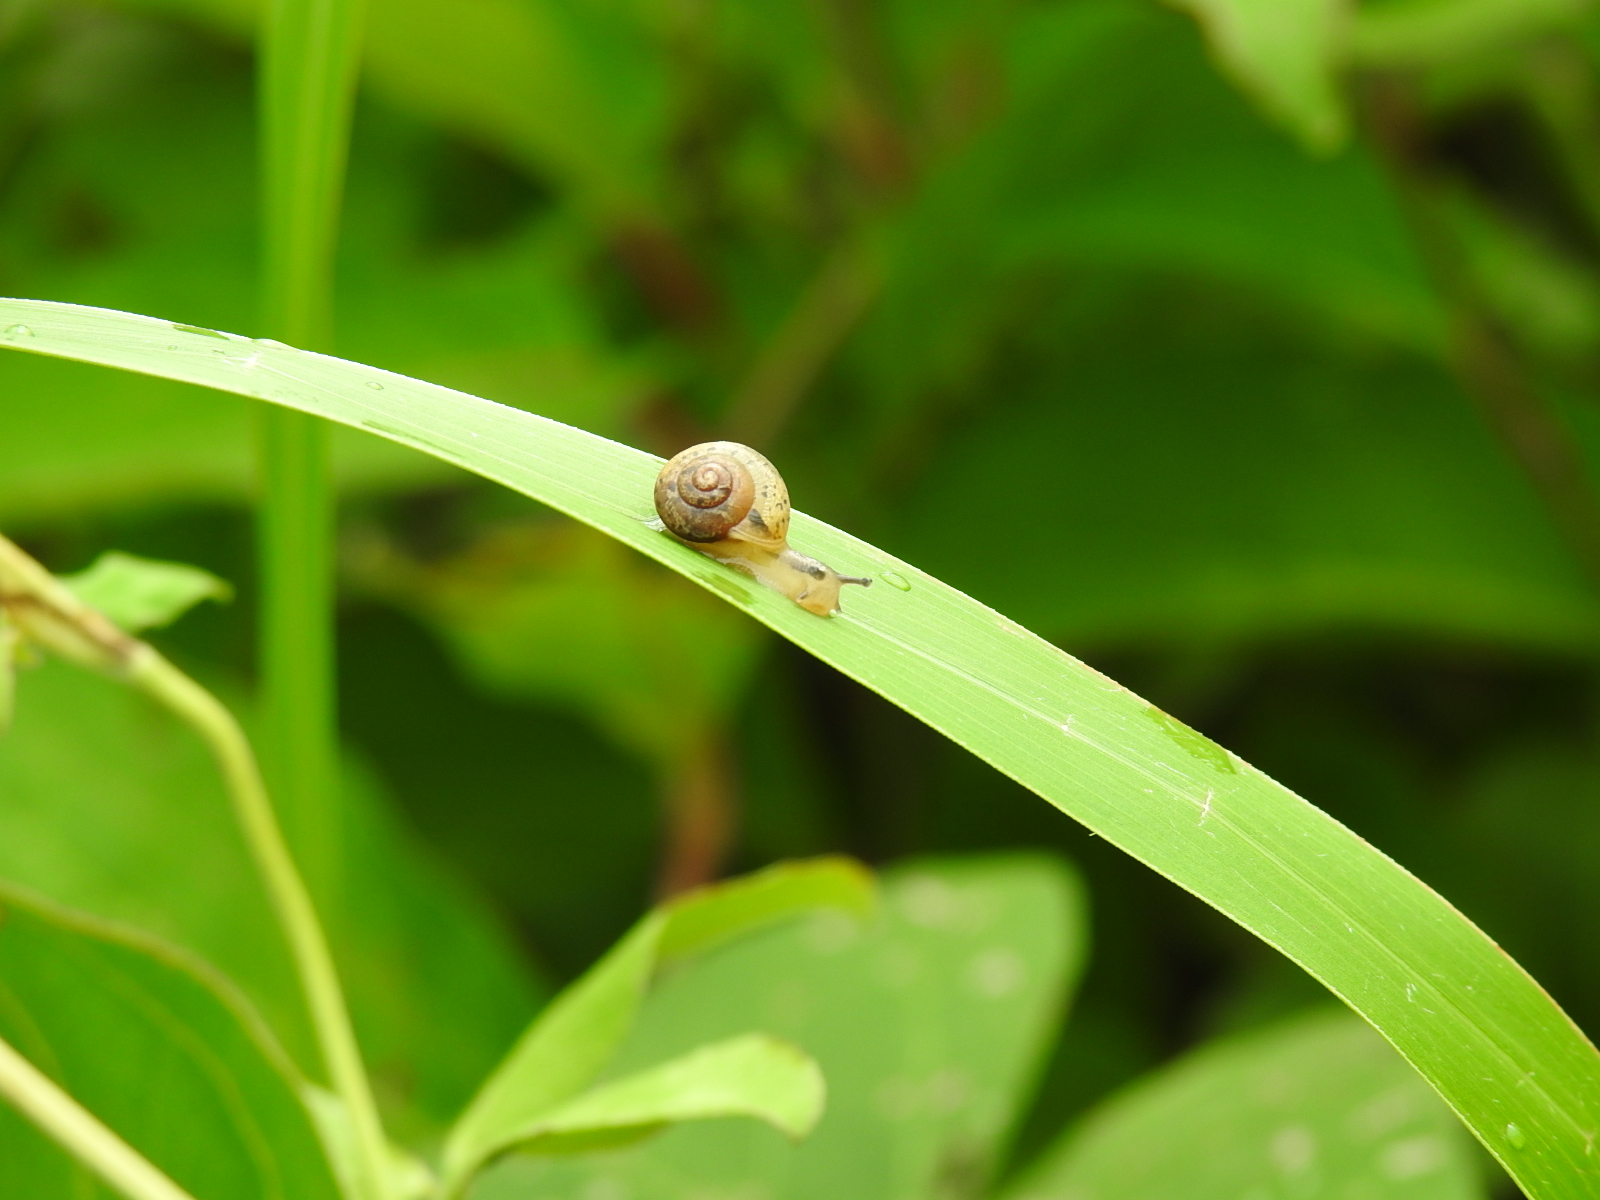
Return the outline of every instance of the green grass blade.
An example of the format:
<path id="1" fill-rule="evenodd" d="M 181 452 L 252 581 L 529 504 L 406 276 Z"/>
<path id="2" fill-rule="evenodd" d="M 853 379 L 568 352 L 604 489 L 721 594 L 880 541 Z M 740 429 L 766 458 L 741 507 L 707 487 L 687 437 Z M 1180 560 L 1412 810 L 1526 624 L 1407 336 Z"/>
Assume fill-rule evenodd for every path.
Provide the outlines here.
<path id="1" fill-rule="evenodd" d="M 649 529 L 651 486 L 659 459 L 518 410 L 368 367 L 140 316 L 38 301 L 0 301 L 0 345 L 154 374 L 265 399 L 396 439 L 508 485 L 592 525 L 715 590 L 776 631 L 889 698 L 1284 952 L 1366 1017 L 1434 1085 L 1534 1200 L 1579 1200 L 1600 1190 L 1600 1161 L 1592 1153 L 1600 1122 L 1600 1056 L 1542 989 L 1445 900 L 1337 822 L 1224 750 L 990 609 L 858 539 L 797 512 L 790 533 L 794 545 L 844 571 L 899 580 L 849 595 L 843 618 L 821 620 Z"/>

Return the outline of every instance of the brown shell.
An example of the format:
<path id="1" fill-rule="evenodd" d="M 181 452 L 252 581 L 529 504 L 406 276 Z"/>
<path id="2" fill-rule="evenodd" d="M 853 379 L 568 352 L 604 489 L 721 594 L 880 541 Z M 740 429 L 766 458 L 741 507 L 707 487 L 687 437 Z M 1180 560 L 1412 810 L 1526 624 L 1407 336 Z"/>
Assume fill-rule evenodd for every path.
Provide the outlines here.
<path id="1" fill-rule="evenodd" d="M 655 485 L 655 508 L 667 530 L 687 542 L 708 543 L 734 538 L 779 550 L 785 544 L 790 514 L 788 492 L 780 475 L 766 458 L 746 445 L 723 441 L 699 444 L 682 451 L 662 468 Z"/>

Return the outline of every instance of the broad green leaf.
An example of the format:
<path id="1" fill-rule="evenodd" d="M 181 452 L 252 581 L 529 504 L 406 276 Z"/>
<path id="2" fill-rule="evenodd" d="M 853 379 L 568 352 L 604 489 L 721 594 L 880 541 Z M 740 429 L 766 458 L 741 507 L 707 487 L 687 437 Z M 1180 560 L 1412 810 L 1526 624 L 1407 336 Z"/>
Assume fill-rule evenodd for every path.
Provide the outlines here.
<path id="1" fill-rule="evenodd" d="M 1055 324 L 1105 320 L 1129 309 L 1126 365 L 1138 365 L 1151 328 L 1173 319 L 1147 292 L 1151 279 L 1201 281 L 1209 306 L 1242 292 L 1263 297 L 1270 313 L 1312 320 L 1319 339 L 1330 324 L 1433 355 L 1446 339 L 1442 312 L 1381 169 L 1359 146 L 1330 159 L 1308 156 L 1262 122 L 1207 61 L 1192 21 L 1154 6 L 1103 1 L 1033 7 L 1006 46 L 1014 95 L 992 125 L 934 168 L 891 231 L 892 256 L 881 297 L 863 325 L 852 352 L 869 376 L 864 398 L 879 407 L 899 402 L 915 422 L 919 396 L 965 383 L 973 410 L 1005 412 L 988 401 L 1001 377 L 1008 392 L 1015 384 L 992 348 L 995 338 L 1027 337 L 1051 367 L 1027 374 L 1074 390 L 1083 353 Z M 1118 411 L 1129 383 L 1117 376 L 1097 384 L 1095 407 Z M 1219 442 L 1239 443 L 1235 421 L 1212 418 Z M 1041 291 L 1040 274 L 1078 282 Z M 1245 326 L 1259 337 L 1262 317 Z"/>
<path id="2" fill-rule="evenodd" d="M 962 425 L 962 435 L 931 453 L 920 484 L 906 494 L 890 539 L 900 555 L 1056 640 L 1074 639 L 1103 653 L 1149 647 L 1259 648 L 1286 639 L 1389 631 L 1397 637 L 1495 645 L 1587 663 L 1600 645 L 1600 612 L 1525 478 L 1446 374 L 1418 358 L 1381 355 L 1356 363 L 1286 334 L 1267 355 L 1246 329 L 1272 319 L 1266 305 L 1234 313 L 1239 340 L 1219 345 L 1174 335 L 1151 340 L 1146 311 L 1061 332 L 1074 366 L 1068 374 L 1041 373 Z M 945 481 L 963 471 L 1007 474 L 1011 499 L 1032 516 L 1029 522 L 995 523 Z M 1587 439 L 1585 402 L 1574 406 L 1575 424 Z M 1040 529 L 1049 530 L 1049 558 L 1038 556 Z"/>
<path id="3" fill-rule="evenodd" d="M 1329 151 L 1339 146 L 1348 134 L 1348 123 L 1336 79 L 1344 30 L 1347 0 L 1176 0 L 1179 6 L 1193 12 L 1203 25 L 1218 62 L 1261 107 L 1314 150 Z"/>
<path id="4" fill-rule="evenodd" d="M 186 330 L 163 320 L 46 301 L 0 301 L 0 346 L 160 374 L 299 408 L 424 449 L 545 501 L 726 594 L 734 605 L 899 704 L 1283 951 L 1368 1019 L 1428 1078 L 1534 1200 L 1585 1196 L 1600 1178 L 1588 1138 L 1600 1125 L 1600 1055 L 1536 983 L 1442 897 L 1331 818 L 1197 733 L 990 609 L 861 540 L 797 512 L 790 530 L 793 544 L 848 573 L 878 575 L 885 583 L 850 596 L 842 619 L 819 619 L 650 529 L 651 489 L 660 459 L 572 428 L 403 376 L 247 338 Z"/>
<path id="5" fill-rule="evenodd" d="M 793 914 L 817 908 L 835 908 L 860 914 L 870 906 L 871 878 L 849 860 L 825 858 L 801 863 L 781 864 L 751 876 L 687 894 L 648 914 L 596 965 L 548 1006 L 484 1085 L 450 1133 L 443 1158 L 447 1186 L 457 1186 L 488 1159 L 515 1144 L 555 1107 L 578 1095 L 606 1066 L 632 1027 L 650 979 L 662 965 Z"/>
<path id="6" fill-rule="evenodd" d="M 105 615 L 126 632 L 136 632 L 169 624 L 204 599 L 230 600 L 233 592 L 229 583 L 201 569 L 184 564 L 156 561 L 116 552 L 103 553 L 88 569 L 61 579 L 80 598 Z"/>
<path id="7" fill-rule="evenodd" d="M 339 1193 L 310 1114 L 302 1102 L 291 1069 L 231 987 L 212 971 L 169 946 L 78 916 L 6 887 L 0 889 L 0 1034 L 184 1189 L 208 1200 L 337 1200 Z M 8 1108 L 0 1107 L 0 1194 L 33 1200 L 80 1200 L 111 1195 L 90 1174 Z"/>
<path id="8" fill-rule="evenodd" d="M 817 1058 L 828 1084 L 827 1109 L 813 1135 L 797 1144 L 751 1121 L 685 1126 L 641 1146 L 574 1161 L 528 1161 L 514 1155 L 486 1173 L 473 1200 L 567 1200 L 575 1196 L 629 1195 L 634 1200 L 682 1200 L 711 1196 L 761 1196 L 773 1200 L 918 1200 L 939 1195 L 979 1195 L 1018 1112 L 1083 966 L 1087 930 L 1081 884 L 1054 859 L 1016 857 L 917 862 L 888 873 L 880 919 L 861 928 L 828 913 L 740 941 L 677 971 L 654 989 L 614 1071 L 620 1074 L 755 1027 L 784 1038 Z"/>
<path id="9" fill-rule="evenodd" d="M 20 676 L 14 729 L 0 744 L 0 878 L 22 883 L 60 903 L 148 931 L 206 959 L 243 989 L 304 1071 L 319 1063 L 305 1020 L 298 985 L 208 752 L 192 733 L 142 695 L 118 683 L 55 661 Z M 370 778 L 352 769 L 342 790 L 347 899 L 361 923 L 332 930 L 364 1053 L 384 1095 L 411 1130 L 443 1125 L 468 1097 L 541 998 L 506 934 L 471 894 L 447 877 L 396 828 Z"/>
<path id="10" fill-rule="evenodd" d="M 1324 1013 L 1202 1048 L 1147 1078 L 1099 1108 L 1005 1193 L 1005 1200 L 1232 1200 L 1244 1197 L 1294 1196 L 1297 1200 L 1482 1200 L 1484 1193 L 1470 1143 L 1449 1110 L 1368 1027 L 1344 1013 Z"/>
<path id="11" fill-rule="evenodd" d="M 530 1122 L 517 1136 L 515 1148 L 523 1152 L 562 1153 L 599 1138 L 631 1140 L 684 1121 L 743 1116 L 761 1119 L 792 1138 L 805 1137 L 821 1117 L 826 1087 L 816 1063 L 792 1045 L 764 1035 L 750 1034 L 703 1046 L 680 1057 L 594 1089 Z"/>

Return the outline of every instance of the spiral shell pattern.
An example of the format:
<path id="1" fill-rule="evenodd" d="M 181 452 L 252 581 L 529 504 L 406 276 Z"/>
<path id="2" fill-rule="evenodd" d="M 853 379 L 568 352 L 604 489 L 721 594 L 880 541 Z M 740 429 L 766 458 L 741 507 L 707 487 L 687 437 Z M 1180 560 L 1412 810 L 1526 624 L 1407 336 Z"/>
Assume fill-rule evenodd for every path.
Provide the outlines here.
<path id="1" fill-rule="evenodd" d="M 704 544 L 732 538 L 760 543 L 781 545 L 786 537 L 789 519 L 789 504 L 786 486 L 771 463 L 751 448 L 734 442 L 710 442 L 690 447 L 671 459 L 658 475 L 655 487 L 655 508 L 666 529 L 685 541 Z"/>

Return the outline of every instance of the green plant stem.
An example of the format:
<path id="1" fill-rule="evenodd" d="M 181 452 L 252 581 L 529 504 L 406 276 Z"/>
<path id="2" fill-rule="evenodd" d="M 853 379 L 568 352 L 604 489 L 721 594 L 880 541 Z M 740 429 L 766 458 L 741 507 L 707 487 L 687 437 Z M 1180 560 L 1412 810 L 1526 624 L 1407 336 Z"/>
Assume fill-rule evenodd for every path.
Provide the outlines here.
<path id="1" fill-rule="evenodd" d="M 333 620 L 333 494 L 325 426 L 315 418 L 270 408 L 261 415 L 259 536 L 262 585 L 261 669 L 267 762 L 292 846 L 325 910 L 336 913 L 342 855 L 336 796 L 338 787 Z M 307 349 L 327 349 L 331 325 L 333 262 L 348 145 L 363 5 L 355 0 L 272 0 L 262 33 L 260 86 L 263 249 L 263 323 L 269 335 Z"/>
<path id="2" fill-rule="evenodd" d="M 269 409 L 259 414 L 261 497 L 258 513 L 258 550 L 261 567 L 260 661 L 265 757 L 291 846 L 326 911 L 337 912 L 340 886 L 341 838 L 337 801 L 338 771 L 335 705 L 332 544 L 334 516 L 325 425 L 314 416 Z"/>
<path id="3" fill-rule="evenodd" d="M 346 1106 L 353 1127 L 357 1191 L 362 1200 L 384 1200 L 388 1196 L 385 1139 L 330 950 L 309 893 L 280 830 L 261 775 L 247 739 L 233 715 L 216 698 L 146 645 L 128 667 L 126 675 L 191 725 L 209 745 L 222 772 L 244 836 L 288 942 L 330 1082 Z"/>
<path id="4" fill-rule="evenodd" d="M 333 263 L 345 171 L 364 4 L 354 0 L 270 0 L 262 35 L 260 93 L 263 206 L 263 316 L 273 335 L 307 349 L 323 349 L 331 326 Z"/>
<path id="5" fill-rule="evenodd" d="M 665 783 L 665 843 L 656 886 L 658 899 L 667 899 L 716 881 L 733 839 L 738 812 L 737 786 L 726 737 L 716 729 L 690 743 L 671 767 Z"/>
<path id="6" fill-rule="evenodd" d="M 194 1200 L 189 1195 L 5 1041 L 0 1038 L 0 1094 L 48 1136 L 101 1177 L 111 1188 L 130 1200 Z"/>

